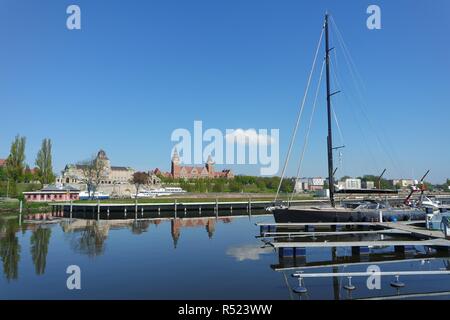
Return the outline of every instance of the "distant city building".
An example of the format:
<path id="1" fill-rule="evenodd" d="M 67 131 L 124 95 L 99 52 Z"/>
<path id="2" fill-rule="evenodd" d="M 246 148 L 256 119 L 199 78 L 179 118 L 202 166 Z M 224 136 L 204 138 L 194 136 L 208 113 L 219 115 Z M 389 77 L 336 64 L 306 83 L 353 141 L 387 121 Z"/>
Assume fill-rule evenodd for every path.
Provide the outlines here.
<path id="1" fill-rule="evenodd" d="M 104 150 L 100 150 L 97 155 L 96 160 L 104 162 L 104 170 L 97 191 L 103 192 L 113 197 L 128 197 L 135 193 L 135 187 L 131 180 L 134 173 L 136 172 L 133 168 L 124 166 L 112 166 Z M 68 164 L 62 172 L 60 176 L 56 178 L 56 183 L 73 186 L 82 190 L 86 190 L 86 183 L 84 170 L 85 166 L 81 164 Z M 149 182 L 144 188 L 159 188 L 161 185 L 161 181 L 154 171 L 149 171 L 148 173 L 150 177 Z"/>
<path id="2" fill-rule="evenodd" d="M 362 181 L 361 184 L 363 189 L 375 189 L 375 182 L 371 181 Z"/>
<path id="3" fill-rule="evenodd" d="M 125 184 L 129 183 L 130 180 L 134 174 L 135 170 L 129 167 L 119 166 L 112 166 L 109 159 L 104 151 L 100 150 L 97 155 L 96 160 L 104 162 L 104 171 L 102 174 L 102 179 L 99 185 Z M 65 167 L 62 173 L 63 174 L 56 179 L 56 183 L 75 184 L 84 183 L 85 179 L 83 169 L 87 166 L 80 164 L 70 164 Z"/>
<path id="4" fill-rule="evenodd" d="M 354 190 L 361 189 L 361 179 L 348 178 L 343 181 L 339 181 L 338 183 L 338 187 L 339 189 L 348 190 Z"/>
<path id="5" fill-rule="evenodd" d="M 27 192 L 23 192 L 24 197 L 27 202 L 45 202 L 60 201 L 64 201 L 79 200 L 79 196 L 80 190 L 77 189 L 70 186 L 53 185 L 49 185 L 38 191 Z"/>
<path id="6" fill-rule="evenodd" d="M 174 178 L 196 179 L 201 178 L 224 178 L 231 179 L 235 177 L 232 171 L 228 169 L 216 172 L 214 166 L 215 164 L 210 155 L 207 160 L 207 161 L 203 167 L 199 166 L 182 166 L 180 163 L 180 159 L 177 150 L 175 149 L 172 157 L 171 164 L 171 169 L 170 176 Z"/>
<path id="7" fill-rule="evenodd" d="M 319 177 L 315 177 L 313 178 L 301 178 L 296 181 L 295 186 L 295 192 L 314 191 L 323 190 L 326 179 Z"/>
<path id="8" fill-rule="evenodd" d="M 393 187 L 397 187 L 398 186 L 401 188 L 407 188 L 416 184 L 418 182 L 412 179 L 394 179 L 390 181 Z"/>
<path id="9" fill-rule="evenodd" d="M 2 168 L 6 167 L 6 159 L 0 159 L 0 168 Z"/>
<path id="10" fill-rule="evenodd" d="M 308 179 L 304 178 L 302 178 L 297 180 L 296 180 L 294 188 L 294 192 L 296 193 L 300 193 L 308 190 Z"/>

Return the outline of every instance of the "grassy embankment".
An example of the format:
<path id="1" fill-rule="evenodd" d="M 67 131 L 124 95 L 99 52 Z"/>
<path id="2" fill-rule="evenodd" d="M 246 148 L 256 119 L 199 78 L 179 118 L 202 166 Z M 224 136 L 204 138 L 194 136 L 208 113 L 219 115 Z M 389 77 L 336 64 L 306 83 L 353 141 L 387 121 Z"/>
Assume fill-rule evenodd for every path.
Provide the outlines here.
<path id="1" fill-rule="evenodd" d="M 202 193 L 196 194 L 192 194 L 173 196 L 167 196 L 152 198 L 142 198 L 138 199 L 138 203 L 173 203 L 176 199 L 178 203 L 187 202 L 215 202 L 217 199 L 219 202 L 244 201 L 251 199 L 251 201 L 274 201 L 274 194 L 234 194 L 222 193 L 206 194 Z M 101 200 L 100 203 L 127 203 L 134 204 L 136 199 L 113 199 Z M 314 196 L 306 195 L 298 195 L 294 196 L 293 200 L 312 200 Z M 97 200 L 80 200 L 73 203 L 97 203 Z M 279 200 L 286 200 L 291 196 L 283 195 L 279 196 Z"/>
<path id="2" fill-rule="evenodd" d="M 9 214 L 19 214 L 20 204 L 19 200 L 15 199 L 11 199 L 5 200 L 0 199 L 0 215 Z M 48 203 L 29 203 L 23 202 L 23 206 L 22 213 L 25 214 L 41 213 L 50 212 L 51 208 Z"/>

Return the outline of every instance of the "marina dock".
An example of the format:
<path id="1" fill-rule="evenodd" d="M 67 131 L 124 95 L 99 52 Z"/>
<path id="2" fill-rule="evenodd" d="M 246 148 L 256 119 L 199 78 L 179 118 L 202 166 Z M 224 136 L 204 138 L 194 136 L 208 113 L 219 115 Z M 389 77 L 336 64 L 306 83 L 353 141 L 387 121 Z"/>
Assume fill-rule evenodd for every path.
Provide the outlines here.
<path id="1" fill-rule="evenodd" d="M 263 210 L 268 206 L 272 205 L 272 202 L 268 200 L 254 200 L 250 198 L 246 201 L 224 201 L 194 202 L 183 202 L 176 199 L 172 202 L 146 203 L 116 203 L 112 202 L 84 203 L 72 203 L 68 202 L 51 204 L 53 213 L 68 215 L 72 215 L 75 217 L 101 219 L 109 219 L 113 217 L 117 219 L 122 218 L 129 218 L 133 215 L 137 214 L 138 216 L 161 215 L 178 217 L 176 215 L 191 214 L 200 215 L 204 212 L 215 213 L 221 211 L 232 212 L 235 210 L 249 212 L 259 210 Z M 323 203 L 323 200 L 293 200 L 291 204 L 299 204 L 310 205 Z"/>

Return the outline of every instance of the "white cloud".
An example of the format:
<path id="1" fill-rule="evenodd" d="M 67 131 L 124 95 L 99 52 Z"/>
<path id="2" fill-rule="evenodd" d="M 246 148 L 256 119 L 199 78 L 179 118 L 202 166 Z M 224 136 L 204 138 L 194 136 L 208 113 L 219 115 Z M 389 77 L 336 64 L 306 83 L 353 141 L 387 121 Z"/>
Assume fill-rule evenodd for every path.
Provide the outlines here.
<path id="1" fill-rule="evenodd" d="M 252 260 L 259 260 L 261 254 L 265 254 L 270 253 L 274 250 L 270 247 L 265 247 L 263 248 L 259 246 L 251 245 L 243 245 L 245 246 L 237 247 L 231 247 L 227 249 L 226 254 L 230 256 L 233 256 L 237 261 Z"/>
<path id="2" fill-rule="evenodd" d="M 250 129 L 244 130 L 240 128 L 226 134 L 225 138 L 228 143 L 232 143 L 236 142 L 237 144 L 254 145 L 270 145 L 274 143 L 275 139 L 271 136 L 267 134 L 267 130 L 262 130 L 258 133 L 255 129 Z"/>

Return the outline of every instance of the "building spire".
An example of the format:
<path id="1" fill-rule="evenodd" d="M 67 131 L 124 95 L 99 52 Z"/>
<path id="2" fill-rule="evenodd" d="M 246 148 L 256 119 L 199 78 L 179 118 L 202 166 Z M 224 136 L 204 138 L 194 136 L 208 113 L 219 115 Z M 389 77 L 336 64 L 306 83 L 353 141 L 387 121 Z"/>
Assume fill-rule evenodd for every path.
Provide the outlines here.
<path id="1" fill-rule="evenodd" d="M 175 146 L 172 158 L 172 162 L 176 163 L 177 164 L 181 163 L 180 162 L 180 160 L 178 152 L 176 147 Z"/>
<path id="2" fill-rule="evenodd" d="M 209 155 L 206 163 L 208 164 L 212 164 L 210 165 L 215 164 L 213 160 L 212 159 L 211 155 Z"/>

